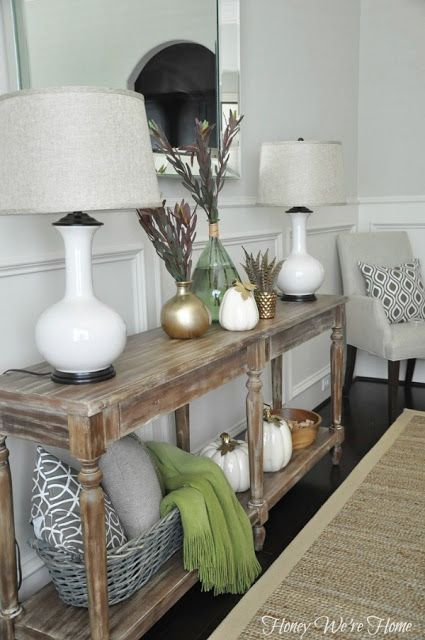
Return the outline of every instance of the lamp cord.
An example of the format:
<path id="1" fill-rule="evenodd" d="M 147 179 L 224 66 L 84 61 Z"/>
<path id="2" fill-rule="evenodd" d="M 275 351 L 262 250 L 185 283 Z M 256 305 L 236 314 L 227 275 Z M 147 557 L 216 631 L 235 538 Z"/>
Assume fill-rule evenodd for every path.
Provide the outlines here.
<path id="1" fill-rule="evenodd" d="M 13 368 L 5 371 L 4 371 L 2 375 L 4 375 L 13 372 L 25 373 L 30 375 L 43 377 L 44 376 L 50 376 L 52 372 L 51 371 L 40 373 L 41 372 L 36 372 L 24 369 L 17 369 Z"/>
<path id="2" fill-rule="evenodd" d="M 16 553 L 17 569 L 17 589 L 19 590 L 22 585 L 22 570 L 21 555 L 19 545 L 16 539 L 15 540 Z"/>

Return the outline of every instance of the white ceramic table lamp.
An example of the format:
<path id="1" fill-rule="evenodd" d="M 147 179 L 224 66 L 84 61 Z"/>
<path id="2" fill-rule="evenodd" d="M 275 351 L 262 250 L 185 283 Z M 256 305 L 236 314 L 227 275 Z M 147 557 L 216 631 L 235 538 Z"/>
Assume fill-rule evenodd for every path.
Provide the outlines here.
<path id="1" fill-rule="evenodd" d="M 65 242 L 66 286 L 64 298 L 43 313 L 36 327 L 36 343 L 41 354 L 54 368 L 52 379 L 56 382 L 78 384 L 108 379 L 116 374 L 111 363 L 121 354 L 126 342 L 126 328 L 121 316 L 94 297 L 92 282 L 91 253 L 93 236 L 101 224 L 85 212 L 130 209 L 159 206 L 161 200 L 154 167 L 143 96 L 134 92 L 90 87 L 65 87 L 59 88 L 23 91 L 0 96 L 0 214 L 42 214 L 49 213 L 68 214 L 54 223 Z"/>
<path id="2" fill-rule="evenodd" d="M 263 143 L 261 148 L 258 197 L 258 202 L 265 205 L 284 207 L 289 206 L 292 226 L 292 247 L 291 252 L 282 267 L 277 283 L 283 293 L 282 300 L 307 301 L 315 299 L 315 293 L 324 281 L 324 269 L 320 262 L 306 252 L 306 222 L 312 211 L 309 207 L 325 206 L 345 203 L 345 196 L 343 174 L 342 146 L 340 142 L 326 142 L 306 141 L 300 139 L 296 141 L 288 141 Z"/>

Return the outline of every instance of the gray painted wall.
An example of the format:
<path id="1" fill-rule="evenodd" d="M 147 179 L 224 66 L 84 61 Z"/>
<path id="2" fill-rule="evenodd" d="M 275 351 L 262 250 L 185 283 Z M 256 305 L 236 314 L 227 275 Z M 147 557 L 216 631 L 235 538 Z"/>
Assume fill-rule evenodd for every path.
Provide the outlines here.
<path id="1" fill-rule="evenodd" d="M 366 197 L 425 195 L 425 128 L 424 124 L 425 102 L 425 2 L 421 0 L 362 0 L 361 11 L 361 23 L 359 93 L 359 196 Z"/>

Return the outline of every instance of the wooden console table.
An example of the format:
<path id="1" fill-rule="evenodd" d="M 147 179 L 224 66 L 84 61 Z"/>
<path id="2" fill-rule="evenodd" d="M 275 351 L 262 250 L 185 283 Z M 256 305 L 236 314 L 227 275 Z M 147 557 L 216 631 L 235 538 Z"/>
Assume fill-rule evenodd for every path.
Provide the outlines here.
<path id="1" fill-rule="evenodd" d="M 309 469 L 332 448 L 334 464 L 339 462 L 344 432 L 341 424 L 344 300 L 342 296 L 320 296 L 315 303 L 278 303 L 277 318 L 262 322 L 252 331 L 240 333 L 225 331 L 213 326 L 203 338 L 189 341 L 171 341 L 158 329 L 130 337 L 125 351 L 116 364 L 117 376 L 109 381 L 81 386 L 58 385 L 46 379 L 14 372 L 0 377 L 0 565 L 1 639 L 8 640 L 138 640 L 197 580 L 196 572 L 184 572 L 180 554 L 172 557 L 150 581 L 129 600 L 109 608 L 107 603 L 104 507 L 99 460 L 109 443 L 123 437 L 150 419 L 175 410 L 177 444 L 188 451 L 190 441 L 189 402 L 243 374 L 247 374 L 247 424 L 250 462 L 251 490 L 239 495 L 253 525 L 256 549 L 262 548 L 268 511 Z M 59 599 L 52 585 L 48 585 L 20 606 L 17 595 L 12 488 L 6 438 L 10 436 L 66 448 L 81 462 L 80 480 L 83 487 L 80 500 L 83 526 L 90 610 L 67 607 Z M 309 448 L 295 452 L 290 464 L 281 472 L 262 474 L 262 412 L 263 406 L 261 374 L 267 362 L 272 361 L 273 407 L 282 405 L 282 353 L 331 328 L 332 423 L 329 429 L 321 428 L 316 442 Z M 32 367 L 36 371 L 46 371 L 46 363 Z"/>

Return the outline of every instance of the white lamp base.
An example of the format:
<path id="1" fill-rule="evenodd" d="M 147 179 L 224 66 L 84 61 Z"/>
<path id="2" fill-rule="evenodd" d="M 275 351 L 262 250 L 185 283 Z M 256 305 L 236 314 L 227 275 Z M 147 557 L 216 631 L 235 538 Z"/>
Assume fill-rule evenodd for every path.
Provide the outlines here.
<path id="1" fill-rule="evenodd" d="M 81 384 L 105 380 L 114 376 L 115 371 L 111 363 L 120 355 L 126 345 L 126 326 L 120 315 L 94 297 L 92 282 L 91 257 L 92 238 L 101 224 L 85 214 L 74 213 L 64 218 L 55 224 L 63 237 L 65 245 L 66 271 L 66 289 L 64 298 L 43 313 L 36 326 L 36 343 L 40 352 L 47 362 L 53 366 L 52 380 L 65 384 Z"/>
<path id="2" fill-rule="evenodd" d="M 316 299 L 315 293 L 323 283 L 324 277 L 324 269 L 321 263 L 306 252 L 306 223 L 309 216 L 312 212 L 304 207 L 295 207 L 287 212 L 291 215 L 292 231 L 292 248 L 290 254 L 283 264 L 277 280 L 278 287 L 283 293 L 281 300 L 301 302 L 312 301 Z"/>

